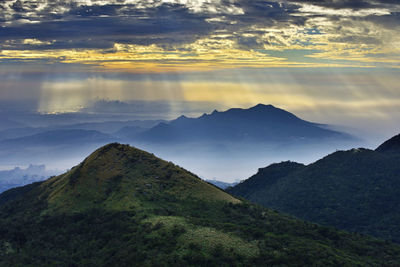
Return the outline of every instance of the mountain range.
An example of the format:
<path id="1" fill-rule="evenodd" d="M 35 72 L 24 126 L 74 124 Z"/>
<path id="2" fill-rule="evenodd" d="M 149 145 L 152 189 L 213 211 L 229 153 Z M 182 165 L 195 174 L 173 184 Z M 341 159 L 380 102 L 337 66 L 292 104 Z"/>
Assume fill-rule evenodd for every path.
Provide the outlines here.
<path id="1" fill-rule="evenodd" d="M 97 149 L 80 164 L 63 174 L 44 181 L 6 191 L 0 195 L 0 266 L 158 266 L 167 265 L 186 266 L 190 265 L 203 266 L 374 266 L 400 266 L 400 246 L 389 242 L 320 226 L 290 217 L 236 198 L 199 178 L 194 174 L 144 151 L 125 145 L 113 143 Z"/>
<path id="2" fill-rule="evenodd" d="M 242 197 L 259 204 L 306 220 L 347 230 L 400 242 L 400 194 L 400 134 L 381 144 L 376 150 L 360 148 L 343 151 L 337 151 L 309 165 L 305 165 L 293 162 L 283 162 L 259 169 L 257 174 L 226 190 L 231 194 Z"/>
<path id="3" fill-rule="evenodd" d="M 219 188 L 223 189 L 224 190 L 229 187 L 231 187 L 235 186 L 238 182 L 234 182 L 230 183 L 216 180 L 217 179 L 213 179 L 211 180 L 205 180 L 205 181 L 218 187 Z"/>
<path id="4" fill-rule="evenodd" d="M 23 116 L 18 119 L 25 123 L 18 127 L 0 131 L 0 166 L 18 166 L 32 164 L 39 165 L 44 164 L 52 169 L 66 169 L 82 160 L 84 156 L 96 148 L 111 142 L 127 143 L 155 153 L 178 164 L 194 171 L 206 179 L 214 177 L 220 180 L 235 180 L 248 176 L 257 168 L 266 162 L 288 159 L 306 162 L 310 162 L 334 149 L 346 149 L 359 140 L 345 133 L 328 129 L 328 126 L 302 120 L 290 112 L 268 105 L 259 104 L 248 109 L 234 108 L 221 112 L 217 111 L 194 118 L 182 116 L 172 121 L 150 120 L 129 120 L 124 116 L 120 118 L 114 113 L 115 121 L 99 121 L 98 115 L 86 114 L 80 116 L 76 114 L 44 115 L 25 115 L 32 120 L 32 125 L 27 125 L 28 120 Z M 122 103 L 116 103 L 118 107 Z"/>
<path id="5" fill-rule="evenodd" d="M 5 118 L 0 118 L 0 131 L 9 129 L 14 128 L 24 127 L 27 126 L 22 123 Z"/>
<path id="6" fill-rule="evenodd" d="M 161 123 L 154 127 L 137 135 L 132 135 L 132 138 L 154 143 L 159 143 L 206 142 L 214 143 L 217 142 L 256 142 L 260 143 L 315 142 L 325 139 L 352 139 L 349 135 L 335 131 L 326 129 L 321 125 L 303 120 L 288 112 L 270 105 L 259 104 L 248 109 L 233 108 L 223 112 L 219 112 L 215 110 L 210 114 L 204 114 L 197 118 L 190 118 L 182 116 L 167 123 Z"/>

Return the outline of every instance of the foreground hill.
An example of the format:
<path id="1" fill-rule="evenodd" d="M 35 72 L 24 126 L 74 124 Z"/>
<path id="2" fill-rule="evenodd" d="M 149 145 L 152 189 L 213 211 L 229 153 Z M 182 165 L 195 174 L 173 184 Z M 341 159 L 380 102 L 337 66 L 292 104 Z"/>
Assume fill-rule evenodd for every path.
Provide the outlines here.
<path id="1" fill-rule="evenodd" d="M 259 104 L 251 108 L 247 109 L 233 108 L 223 112 L 214 111 L 210 114 L 204 114 L 200 117 L 196 118 L 189 118 L 182 116 L 168 123 L 162 123 L 138 135 L 136 138 L 140 140 L 157 143 L 172 142 L 236 142 L 263 142 L 272 143 L 276 142 L 317 141 L 323 139 L 350 139 L 350 136 L 339 132 L 321 128 L 321 125 L 305 121 L 286 111 L 270 105 Z"/>
<path id="2" fill-rule="evenodd" d="M 291 162 L 283 162 L 279 164 L 274 164 L 262 169 L 255 175 L 232 188 L 228 189 L 228 192 L 268 207 L 311 221 L 344 229 L 400 242 L 400 186 L 400 140 L 397 136 L 382 144 L 376 151 L 367 149 L 354 149 L 346 151 L 337 151 L 314 163 L 307 166 Z"/>
<path id="3" fill-rule="evenodd" d="M 343 232 L 297 220 L 239 200 L 210 184 L 203 181 L 193 174 L 171 163 L 162 160 L 148 153 L 128 146 L 114 143 L 100 148 L 78 165 L 65 174 L 37 183 L 7 191 L 0 195 L 0 266 L 105 266 L 192 265 L 213 266 L 234 265 L 347 266 L 398 266 L 400 262 L 400 247 L 390 243 Z"/>

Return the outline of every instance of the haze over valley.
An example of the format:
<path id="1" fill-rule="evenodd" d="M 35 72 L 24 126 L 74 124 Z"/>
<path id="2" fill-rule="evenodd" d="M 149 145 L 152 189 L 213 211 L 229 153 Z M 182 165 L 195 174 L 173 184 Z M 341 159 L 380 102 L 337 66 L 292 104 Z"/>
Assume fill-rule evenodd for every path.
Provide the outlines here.
<path id="1" fill-rule="evenodd" d="M 57 173 L 79 163 L 84 157 L 99 146 L 112 142 L 127 143 L 154 153 L 196 172 L 204 179 L 215 179 L 228 182 L 238 181 L 254 172 L 259 166 L 284 160 L 291 160 L 309 163 L 334 150 L 366 145 L 366 141 L 347 133 L 338 131 L 329 126 L 303 120 L 291 113 L 270 105 L 259 104 L 248 109 L 234 108 L 223 111 L 215 111 L 191 118 L 182 115 L 174 120 L 129 120 L 126 114 L 120 117 L 114 114 L 124 114 L 124 109 L 116 111 L 115 106 L 125 106 L 121 101 L 116 105 L 112 101 L 113 112 L 105 111 L 101 114 L 96 113 L 62 114 L 49 115 L 43 114 L 27 114 L 16 116 L 14 121 L 7 118 L 9 125 L 3 124 L 3 128 L 0 132 L 0 152 L 2 169 L 6 169 L 10 166 L 26 166 L 30 164 L 45 164 L 47 168 Z M 107 101 L 100 101 L 102 106 L 106 105 Z"/>
<path id="2" fill-rule="evenodd" d="M 400 266 L 400 151 L 400 1 L 386 0 L 121 0 L 0 0 L 0 266 L 315 266 Z"/>

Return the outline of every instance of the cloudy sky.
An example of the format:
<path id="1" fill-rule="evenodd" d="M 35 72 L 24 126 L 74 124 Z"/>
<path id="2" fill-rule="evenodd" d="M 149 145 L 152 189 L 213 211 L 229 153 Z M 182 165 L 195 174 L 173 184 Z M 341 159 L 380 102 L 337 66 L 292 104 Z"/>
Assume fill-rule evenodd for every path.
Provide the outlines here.
<path id="1" fill-rule="evenodd" d="M 40 113 L 74 112 L 98 99 L 129 101 L 160 101 L 193 104 L 198 112 L 200 103 L 204 103 L 204 112 L 210 108 L 247 107 L 260 102 L 275 105 L 293 112 L 306 119 L 327 123 L 340 124 L 389 136 L 399 131 L 400 107 L 400 2 L 396 0 L 313 0 L 273 1 L 253 0 L 68 0 L 1 0 L 0 5 L 0 101 L 26 103 Z"/>

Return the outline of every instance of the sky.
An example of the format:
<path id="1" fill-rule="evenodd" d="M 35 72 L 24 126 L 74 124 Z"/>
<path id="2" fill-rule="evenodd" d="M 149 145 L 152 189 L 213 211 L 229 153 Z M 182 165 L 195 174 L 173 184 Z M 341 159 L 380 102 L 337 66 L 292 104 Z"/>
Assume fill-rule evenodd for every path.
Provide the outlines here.
<path id="1" fill-rule="evenodd" d="M 7 103 L 23 106 L 41 113 L 63 113 L 80 111 L 100 100 L 129 102 L 172 103 L 166 115 L 171 119 L 183 112 L 193 115 L 231 107 L 248 107 L 258 103 L 271 104 L 287 110 L 307 120 L 338 125 L 375 136 L 389 137 L 399 132 L 400 108 L 400 0 L 310 0 L 276 1 L 250 0 L 107 0 L 2 0 L 0 4 L 0 99 L 4 112 Z"/>

